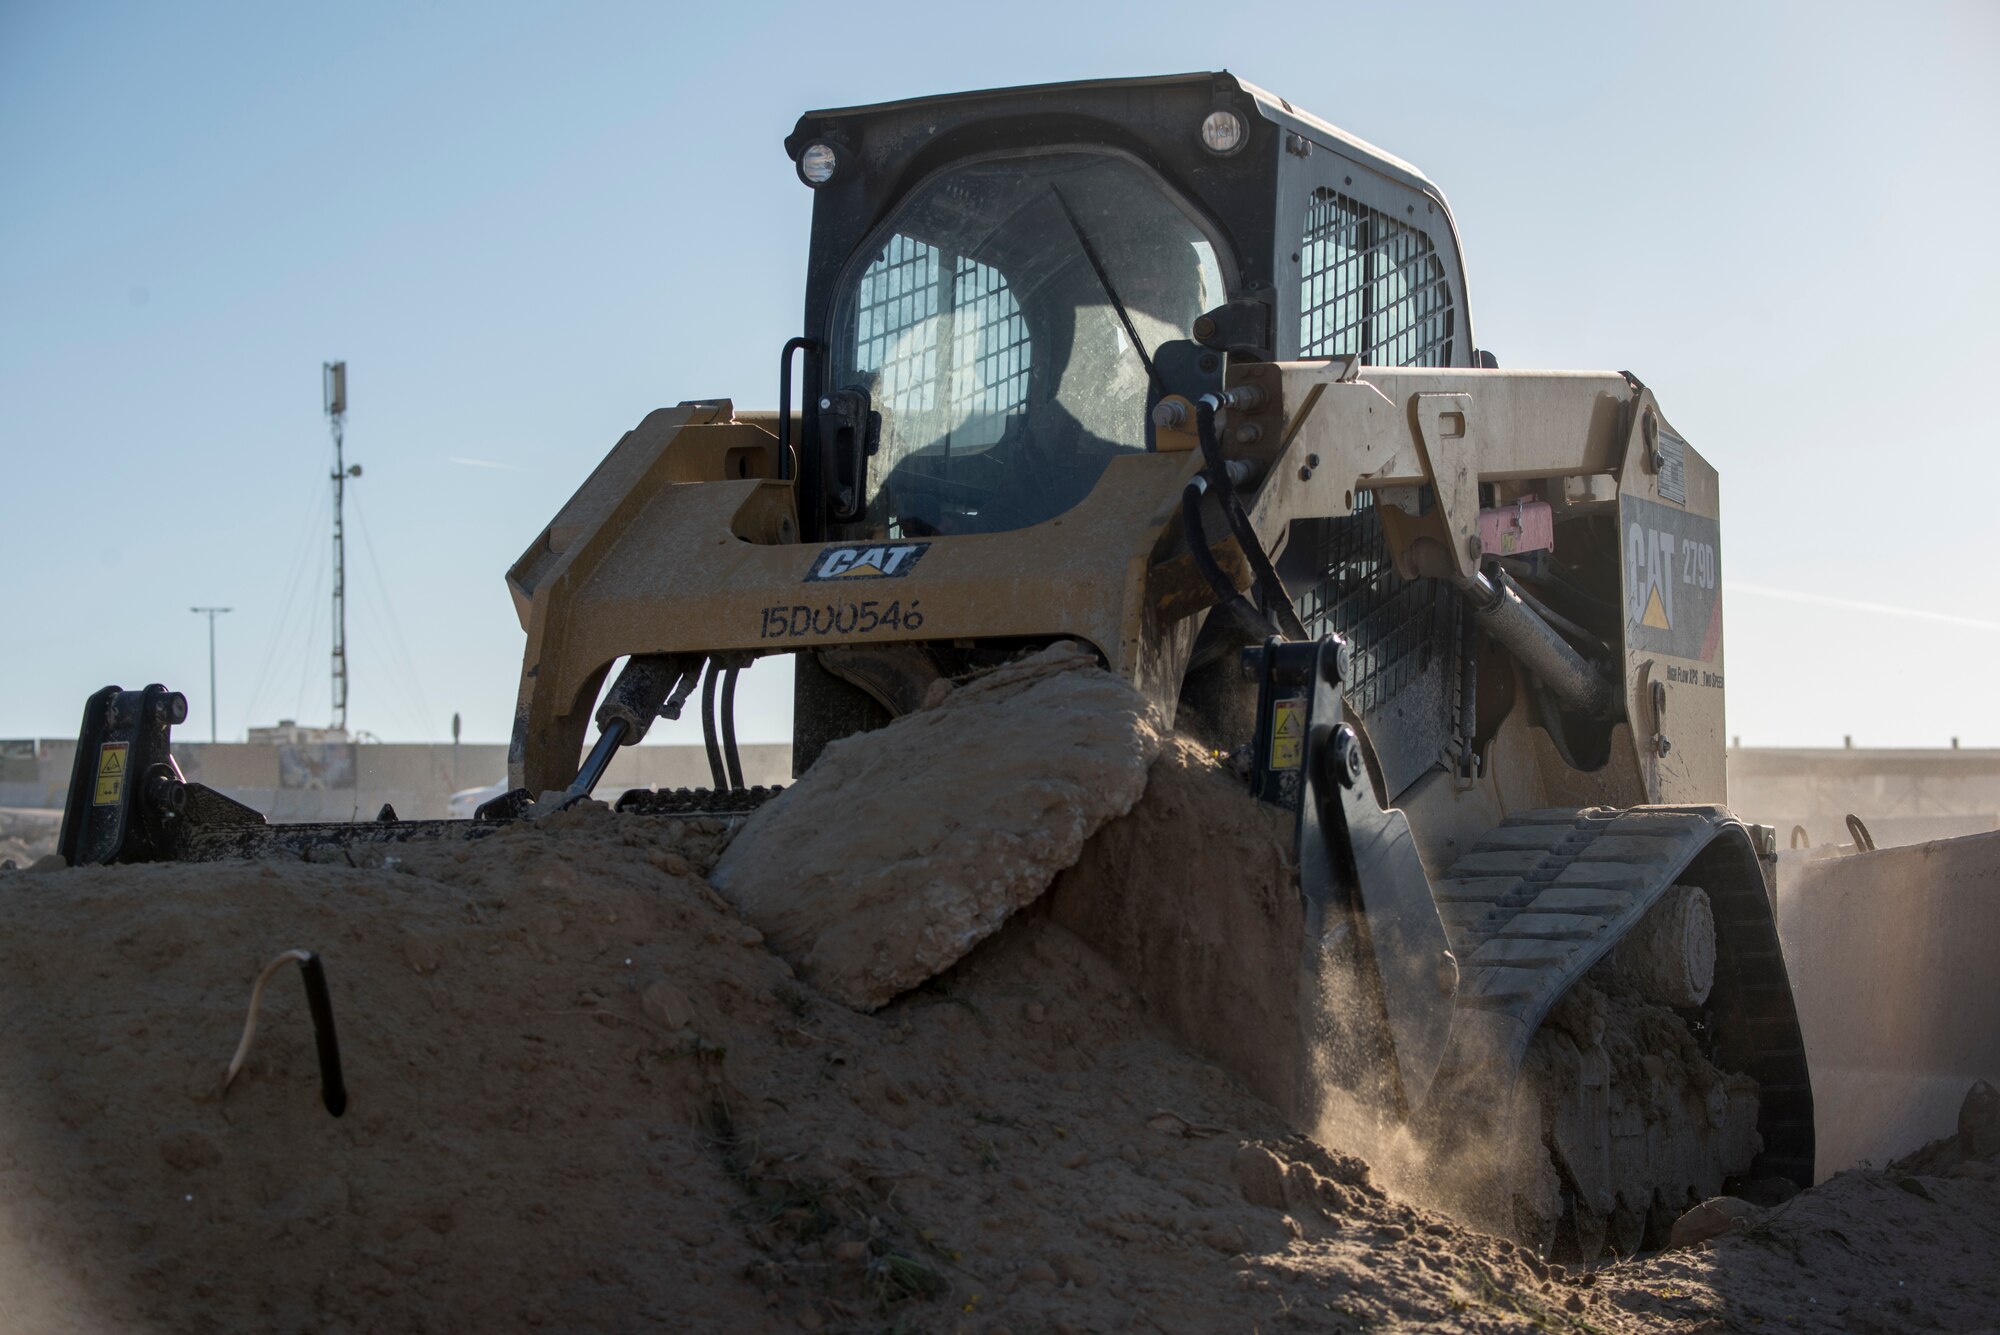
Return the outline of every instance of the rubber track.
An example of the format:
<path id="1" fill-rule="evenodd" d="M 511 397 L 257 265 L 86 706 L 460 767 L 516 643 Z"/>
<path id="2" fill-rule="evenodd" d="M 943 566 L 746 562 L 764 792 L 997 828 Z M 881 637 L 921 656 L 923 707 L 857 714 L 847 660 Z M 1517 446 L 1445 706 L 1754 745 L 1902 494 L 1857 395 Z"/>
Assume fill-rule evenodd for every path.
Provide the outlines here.
<path id="1" fill-rule="evenodd" d="M 1717 1010 L 1726 1012 L 1725 1064 L 1757 1078 L 1763 1093 L 1759 1124 L 1767 1145 L 1757 1167 L 1809 1185 L 1812 1172 L 1811 1095 L 1796 1015 L 1768 901 L 1743 826 L 1720 806 L 1533 810 L 1516 814 L 1479 839 L 1434 885 L 1436 904 L 1461 970 L 1453 1038 L 1437 1083 L 1444 1089 L 1473 1090 L 1498 1068 L 1517 1073 L 1534 1034 L 1553 1004 L 1616 945 L 1692 864 L 1714 907 L 1719 940 Z"/>
<path id="2" fill-rule="evenodd" d="M 1435 885 L 1434 892 L 1449 941 L 1461 964 L 1455 1046 L 1458 1055 L 1521 1065 L 1529 1040 L 1554 1002 L 1632 928 L 1714 835 L 1717 811 L 1592 809 L 1534 810 L 1517 814 L 1481 838 Z"/>
<path id="3" fill-rule="evenodd" d="M 733 816 L 746 815 L 778 795 L 783 787 L 773 785 L 740 789 L 686 788 L 671 790 L 631 789 L 616 801 L 615 808 L 620 813 L 655 815 L 690 815 Z"/>

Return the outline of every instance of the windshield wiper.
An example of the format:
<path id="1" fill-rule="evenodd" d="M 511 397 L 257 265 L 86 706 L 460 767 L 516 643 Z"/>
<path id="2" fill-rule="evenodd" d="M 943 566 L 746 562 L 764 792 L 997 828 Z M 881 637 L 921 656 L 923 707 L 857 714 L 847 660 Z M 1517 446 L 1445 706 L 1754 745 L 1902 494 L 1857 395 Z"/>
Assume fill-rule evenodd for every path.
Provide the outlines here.
<path id="1" fill-rule="evenodd" d="M 1050 191 L 1077 239 L 1102 289 L 1114 308 L 1155 390 L 1164 398 L 1166 392 L 1124 304 L 1116 292 L 1105 266 L 1058 188 L 1051 183 Z"/>

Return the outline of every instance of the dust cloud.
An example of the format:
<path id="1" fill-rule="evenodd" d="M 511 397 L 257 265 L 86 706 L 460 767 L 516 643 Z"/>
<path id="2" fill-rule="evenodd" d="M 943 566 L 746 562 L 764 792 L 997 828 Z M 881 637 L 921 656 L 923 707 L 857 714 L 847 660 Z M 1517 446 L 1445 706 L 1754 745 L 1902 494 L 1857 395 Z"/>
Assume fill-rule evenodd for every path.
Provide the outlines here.
<path id="1" fill-rule="evenodd" d="M 1473 1053 L 1455 1085 L 1434 1087 L 1421 1110 L 1410 1110 L 1397 1082 L 1394 1054 L 1386 1049 L 1379 999 L 1361 958 L 1362 941 L 1347 924 L 1336 924 L 1319 958 L 1315 976 L 1301 980 L 1313 1006 L 1308 1035 L 1314 1102 L 1309 1114 L 1314 1139 L 1364 1159 L 1394 1194 L 1493 1233 L 1511 1234 L 1517 1225 L 1514 1197 L 1552 1198 L 1557 1187 L 1538 1130 L 1522 1114 L 1520 1090 L 1497 1053 L 1482 1062 Z"/>

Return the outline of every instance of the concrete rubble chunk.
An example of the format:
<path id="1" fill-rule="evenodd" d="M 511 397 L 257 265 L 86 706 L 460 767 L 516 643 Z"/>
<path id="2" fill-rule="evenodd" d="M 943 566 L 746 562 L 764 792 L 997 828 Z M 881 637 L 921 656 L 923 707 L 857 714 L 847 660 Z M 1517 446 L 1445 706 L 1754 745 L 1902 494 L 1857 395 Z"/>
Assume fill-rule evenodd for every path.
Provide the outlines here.
<path id="1" fill-rule="evenodd" d="M 1720 1196 L 1711 1198 L 1689 1209 L 1677 1219 L 1671 1229 L 1669 1246 L 1675 1248 L 1685 1247 L 1723 1235 L 1742 1231 L 1758 1221 L 1767 1213 L 1763 1208 L 1735 1196 Z"/>
<path id="2" fill-rule="evenodd" d="M 1286 1209 L 1285 1164 L 1262 1145 L 1244 1144 L 1231 1157 L 1230 1169 L 1244 1200 L 1250 1204 L 1276 1210 Z"/>
<path id="3" fill-rule="evenodd" d="M 1059 644 L 934 695 L 927 706 L 880 729 L 833 743 L 798 782 L 751 817 L 715 867 L 711 881 L 815 987 L 850 1006 L 871 1011 L 951 966 L 1019 909 L 1039 897 L 1103 824 L 1127 813 L 1142 795 L 1163 737 L 1138 691 L 1098 668 L 1094 656 L 1073 644 Z"/>

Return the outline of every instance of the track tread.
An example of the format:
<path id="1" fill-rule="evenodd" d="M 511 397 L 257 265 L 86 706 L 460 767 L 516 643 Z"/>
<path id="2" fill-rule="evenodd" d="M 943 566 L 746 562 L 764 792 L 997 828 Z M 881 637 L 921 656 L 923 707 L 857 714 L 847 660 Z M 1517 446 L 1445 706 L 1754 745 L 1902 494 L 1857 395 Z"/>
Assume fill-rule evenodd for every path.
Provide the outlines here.
<path id="1" fill-rule="evenodd" d="M 1711 848 L 1723 857 L 1721 835 L 1737 821 L 1717 806 L 1657 806 L 1632 809 L 1537 810 L 1517 813 L 1476 841 L 1433 887 L 1450 946 L 1461 964 L 1453 1042 L 1432 1089 L 1445 1097 L 1476 1097 L 1480 1074 L 1501 1066 L 1518 1071 L 1533 1035 L 1554 1002 L 1609 950 L 1692 864 L 1706 867 Z M 1809 1184 L 1813 1165 L 1812 1093 L 1803 1048 L 1776 929 L 1760 878 L 1723 875 L 1713 867 L 1697 882 L 1708 889 L 1728 968 L 1736 1037 L 1728 1065 L 1755 1077 L 1764 1093 L 1759 1125 L 1766 1144 L 1754 1170 Z"/>
<path id="2" fill-rule="evenodd" d="M 1496 1024 L 1507 1033 L 1507 1054 L 1517 1066 L 1532 1034 L 1553 1002 L 1624 935 L 1714 834 L 1718 820 L 1729 818 L 1720 808 L 1539 810 L 1517 813 L 1479 839 L 1437 882 L 1436 893 L 1450 946 L 1461 962 L 1460 1009 L 1484 1012 L 1487 1023 L 1472 1027 L 1490 1033 Z"/>

